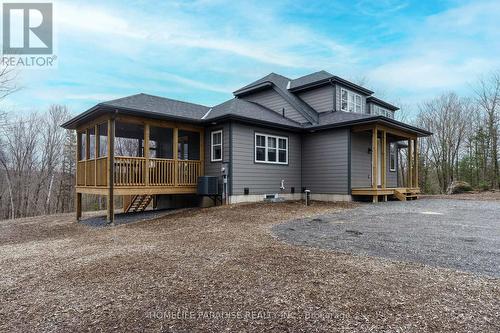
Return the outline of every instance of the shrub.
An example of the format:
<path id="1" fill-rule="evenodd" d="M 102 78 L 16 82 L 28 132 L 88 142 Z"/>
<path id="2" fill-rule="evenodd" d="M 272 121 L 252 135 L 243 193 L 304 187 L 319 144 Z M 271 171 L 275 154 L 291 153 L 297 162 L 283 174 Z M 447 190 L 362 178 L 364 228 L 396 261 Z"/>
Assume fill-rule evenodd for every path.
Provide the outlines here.
<path id="1" fill-rule="evenodd" d="M 486 191 L 490 189 L 490 185 L 485 181 L 480 181 L 478 185 L 478 189 L 481 191 Z"/>

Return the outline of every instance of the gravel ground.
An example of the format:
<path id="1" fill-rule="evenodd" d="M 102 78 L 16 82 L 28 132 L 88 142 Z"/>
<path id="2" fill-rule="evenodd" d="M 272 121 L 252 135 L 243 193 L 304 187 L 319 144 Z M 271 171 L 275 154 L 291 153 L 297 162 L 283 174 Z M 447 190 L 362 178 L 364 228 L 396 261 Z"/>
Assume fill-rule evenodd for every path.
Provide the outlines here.
<path id="1" fill-rule="evenodd" d="M 178 210 L 146 210 L 146 211 L 137 213 L 133 212 L 125 213 L 115 213 L 115 217 L 114 224 L 119 225 L 127 224 L 154 219 L 160 218 L 166 216 L 170 214 L 178 213 Z M 112 227 L 112 225 L 108 223 L 106 215 L 101 213 L 81 219 L 79 223 L 92 227 Z"/>
<path id="2" fill-rule="evenodd" d="M 464 271 L 500 277 L 500 202 L 444 200 L 422 200 L 403 202 L 391 202 L 375 205 L 366 204 L 358 209 L 327 215 L 312 219 L 299 220 L 276 226 L 273 231 L 279 238 L 297 245 L 306 245 L 364 255 L 382 257 L 391 259 L 418 262 L 433 266 L 451 268 Z"/>
<path id="3" fill-rule="evenodd" d="M 73 215 L 62 215 L 0 222 L 0 332 L 97 332 L 101 331 L 182 332 L 375 332 L 499 332 L 500 279 L 431 267 L 420 264 L 346 254 L 325 250 L 287 244 L 272 237 L 271 228 L 276 224 L 299 218 L 309 219 L 349 208 L 353 205 L 318 203 L 306 208 L 301 203 L 281 203 L 277 204 L 252 204 L 188 210 L 150 221 L 123 225 L 112 228 L 92 228 L 73 222 Z"/>

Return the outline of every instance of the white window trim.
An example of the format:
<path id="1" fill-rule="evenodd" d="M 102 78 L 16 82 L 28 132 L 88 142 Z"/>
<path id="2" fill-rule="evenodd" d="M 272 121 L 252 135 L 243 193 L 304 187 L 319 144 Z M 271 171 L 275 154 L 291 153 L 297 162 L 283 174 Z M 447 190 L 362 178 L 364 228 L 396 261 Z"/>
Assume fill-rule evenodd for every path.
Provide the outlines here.
<path id="1" fill-rule="evenodd" d="M 375 115 L 379 115 L 387 117 L 387 118 L 394 119 L 394 112 L 383 107 L 373 104 L 373 114 Z"/>
<path id="2" fill-rule="evenodd" d="M 396 144 L 397 143 L 394 142 L 390 143 L 390 152 L 389 157 L 390 155 L 389 163 L 391 173 L 396 171 L 397 163 L 397 149 Z M 391 161 L 394 156 L 394 168 L 392 168 L 391 163 Z M 393 145 L 394 147 L 394 149 L 392 151 L 391 148 Z"/>
<path id="3" fill-rule="evenodd" d="M 340 95 L 340 107 L 341 111 L 355 113 L 359 113 L 363 114 L 364 112 L 363 103 L 363 99 L 361 95 L 344 88 L 341 88 Z M 346 109 L 342 109 L 342 104 L 343 98 L 342 98 L 344 90 L 347 94 L 347 100 Z M 361 104 L 356 104 L 356 97 L 359 97 L 360 103 Z M 356 112 L 356 106 L 360 106 L 360 112 Z M 351 105 L 353 111 L 349 111 L 350 107 Z M 350 97 L 353 96 L 352 98 Z"/>
<path id="4" fill-rule="evenodd" d="M 211 162 L 221 162 L 223 159 L 223 130 L 218 130 L 216 131 L 212 131 L 211 134 Z M 220 146 L 221 148 L 221 155 L 220 159 L 214 159 L 214 147 L 216 146 Z M 214 135 L 217 135 L 215 134 L 220 134 L 221 136 L 221 140 L 220 144 L 214 144 Z"/>
<path id="5" fill-rule="evenodd" d="M 289 147 L 288 137 L 279 136 L 266 134 L 262 133 L 257 133 L 256 131 L 254 138 L 254 162 L 256 163 L 271 164 L 288 165 L 288 161 Z M 268 147 L 269 138 L 273 138 L 276 139 L 276 161 L 268 161 L 268 151 L 269 145 Z M 257 147 L 261 148 L 265 148 L 265 161 L 257 160 Z M 265 146 L 257 146 L 257 136 L 265 136 Z M 285 156 L 286 158 L 285 162 L 279 162 L 279 151 L 285 150 L 286 154 Z M 279 149 L 279 140 L 281 139 L 285 140 L 286 144 L 286 149 Z"/>

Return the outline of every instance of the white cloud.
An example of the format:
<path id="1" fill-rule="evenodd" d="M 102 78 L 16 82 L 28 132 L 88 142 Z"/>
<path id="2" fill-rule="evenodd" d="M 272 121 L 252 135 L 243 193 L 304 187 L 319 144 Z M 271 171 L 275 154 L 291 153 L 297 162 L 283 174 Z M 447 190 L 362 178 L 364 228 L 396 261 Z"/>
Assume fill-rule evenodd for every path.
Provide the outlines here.
<path id="1" fill-rule="evenodd" d="M 266 13 L 266 21 L 262 17 L 264 13 L 253 8 L 247 10 L 245 15 L 255 15 L 245 19 L 252 23 L 250 29 L 243 23 L 239 26 L 227 26 L 222 22 L 206 21 L 198 15 L 174 12 L 162 13 L 156 17 L 149 16 L 135 12 L 131 13 L 121 9 L 84 5 L 76 3 L 60 3 L 56 13 L 56 22 L 62 31 L 70 30 L 77 35 L 94 34 L 106 37 L 110 48 L 116 43 L 122 45 L 123 41 L 118 38 L 128 38 L 134 40 L 135 46 L 150 44 L 156 47 L 165 47 L 169 45 L 186 48 L 208 50 L 249 58 L 260 62 L 284 67 L 299 68 L 309 68 L 343 60 L 350 61 L 354 52 L 349 46 L 343 45 L 328 37 L 299 26 L 276 20 L 272 14 Z M 196 6 L 206 5 L 204 0 Z"/>
<path id="2" fill-rule="evenodd" d="M 425 91 L 434 95 L 441 91 L 458 90 L 463 89 L 479 75 L 500 67 L 500 59 L 497 55 L 500 51 L 500 40 L 491 36 L 500 36 L 500 20 L 496 17 L 500 11 L 500 2 L 481 2 L 477 1 L 445 11 L 429 17 L 410 31 L 412 38 L 392 47 L 392 50 L 379 50 L 391 56 L 390 60 L 381 63 L 368 71 L 370 79 L 389 91 L 414 91 L 419 94 Z"/>

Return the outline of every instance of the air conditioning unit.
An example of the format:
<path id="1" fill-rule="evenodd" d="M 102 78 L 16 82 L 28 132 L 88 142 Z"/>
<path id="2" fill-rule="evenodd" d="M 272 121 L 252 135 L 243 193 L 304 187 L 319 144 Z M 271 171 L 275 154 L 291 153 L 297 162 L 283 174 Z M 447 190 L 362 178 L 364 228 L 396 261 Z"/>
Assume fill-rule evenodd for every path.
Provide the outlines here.
<path id="1" fill-rule="evenodd" d="M 198 195 L 208 196 L 217 195 L 219 194 L 218 185 L 218 177 L 212 176 L 200 176 L 202 177 L 198 177 L 198 181 L 197 192 Z"/>

